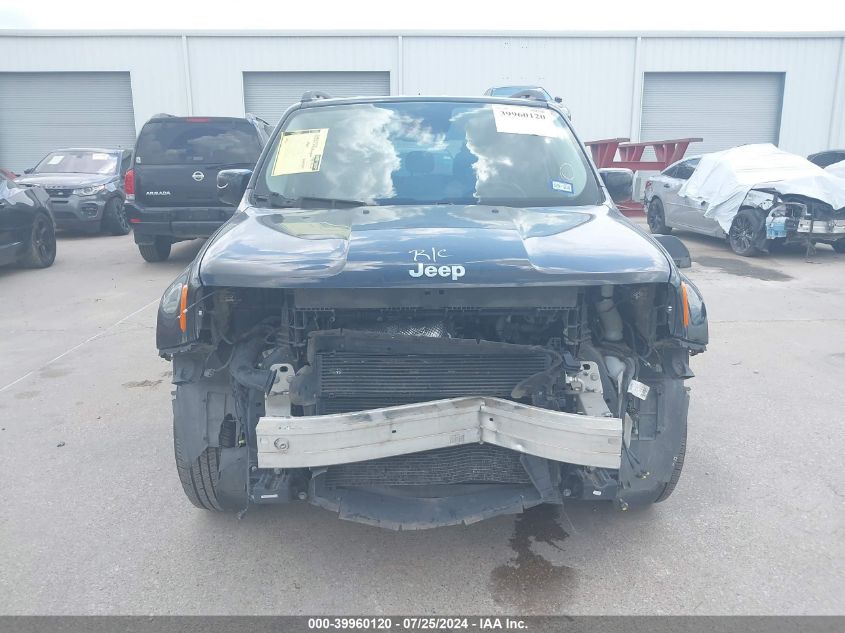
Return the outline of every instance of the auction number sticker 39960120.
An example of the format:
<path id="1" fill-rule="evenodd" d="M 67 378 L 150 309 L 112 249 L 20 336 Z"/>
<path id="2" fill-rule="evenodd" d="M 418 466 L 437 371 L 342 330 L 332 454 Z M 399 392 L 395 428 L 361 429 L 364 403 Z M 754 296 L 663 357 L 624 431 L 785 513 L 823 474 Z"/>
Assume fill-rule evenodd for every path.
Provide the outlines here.
<path id="1" fill-rule="evenodd" d="M 492 104 L 496 132 L 503 133 L 544 136 L 544 137 L 561 137 L 564 133 L 564 128 L 555 122 L 558 115 L 548 108 L 524 106 L 513 106 L 497 104 Z"/>

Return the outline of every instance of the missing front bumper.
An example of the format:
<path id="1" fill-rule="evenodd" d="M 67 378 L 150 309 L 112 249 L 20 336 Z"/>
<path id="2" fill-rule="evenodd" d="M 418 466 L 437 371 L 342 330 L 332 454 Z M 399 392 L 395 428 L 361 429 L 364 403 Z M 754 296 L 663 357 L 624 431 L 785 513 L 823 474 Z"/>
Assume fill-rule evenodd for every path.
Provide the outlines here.
<path id="1" fill-rule="evenodd" d="M 257 427 L 258 467 L 283 469 L 317 467 L 371 460 L 472 443 L 487 443 L 554 461 L 599 468 L 619 469 L 623 437 L 623 424 L 620 418 L 599 417 L 549 410 L 491 397 L 465 397 L 410 404 L 350 413 L 296 417 L 267 416 L 260 419 Z"/>
<path id="2" fill-rule="evenodd" d="M 838 238 L 845 237 L 845 219 L 813 220 L 807 218 L 803 218 L 798 222 L 797 232 L 800 234 L 808 234 L 812 233 L 813 236 Z"/>

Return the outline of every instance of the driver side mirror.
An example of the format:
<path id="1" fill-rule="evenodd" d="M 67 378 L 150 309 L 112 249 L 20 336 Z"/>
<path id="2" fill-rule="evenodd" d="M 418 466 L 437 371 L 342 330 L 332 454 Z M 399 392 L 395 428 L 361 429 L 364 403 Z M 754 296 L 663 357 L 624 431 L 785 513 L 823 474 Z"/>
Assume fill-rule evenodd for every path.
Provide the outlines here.
<path id="1" fill-rule="evenodd" d="M 238 206 L 242 199 L 252 174 L 252 170 L 244 169 L 226 169 L 219 172 L 217 176 L 217 189 L 218 199 L 223 203 L 232 206 Z"/>
<path id="2" fill-rule="evenodd" d="M 678 268 L 691 268 L 691 256 L 688 249 L 682 241 L 677 237 L 673 235 L 653 235 L 652 237 L 661 244 L 668 253 Z"/>
<path id="3" fill-rule="evenodd" d="M 611 197 L 614 202 L 620 202 L 632 199 L 633 193 L 633 170 L 622 168 L 604 168 L 598 170 L 601 177 Z"/>
<path id="4" fill-rule="evenodd" d="M 24 170 L 24 174 L 30 174 L 34 172 L 35 168 L 33 167 L 29 168 L 27 168 Z"/>

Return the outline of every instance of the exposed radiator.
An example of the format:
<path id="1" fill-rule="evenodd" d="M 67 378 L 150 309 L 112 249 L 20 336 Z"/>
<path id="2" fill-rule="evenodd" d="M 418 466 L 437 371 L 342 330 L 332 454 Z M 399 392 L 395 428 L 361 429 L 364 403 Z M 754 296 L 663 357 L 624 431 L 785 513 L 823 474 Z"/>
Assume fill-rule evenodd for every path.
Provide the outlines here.
<path id="1" fill-rule="evenodd" d="M 453 447 L 363 462 L 345 464 L 329 467 L 325 475 L 327 487 L 346 487 L 384 485 L 429 485 L 475 483 L 527 483 L 531 481 L 521 463 L 519 453 L 493 445 L 484 444 Z"/>
<path id="2" fill-rule="evenodd" d="M 521 381 L 548 368 L 552 361 L 551 355 L 539 348 L 482 341 L 417 337 L 395 337 L 354 332 L 320 334 L 314 337 L 312 364 L 317 378 L 317 413 L 336 413 L 409 403 L 465 396 L 486 396 L 509 397 L 513 388 Z"/>

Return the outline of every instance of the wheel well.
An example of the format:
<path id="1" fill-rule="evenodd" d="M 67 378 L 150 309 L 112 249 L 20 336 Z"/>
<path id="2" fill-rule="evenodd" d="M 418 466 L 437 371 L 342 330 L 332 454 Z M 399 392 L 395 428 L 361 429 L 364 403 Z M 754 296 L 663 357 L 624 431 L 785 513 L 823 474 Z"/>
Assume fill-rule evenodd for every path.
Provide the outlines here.
<path id="1" fill-rule="evenodd" d="M 736 214 L 732 220 L 731 226 L 742 211 L 750 211 L 755 215 L 764 220 L 767 214 L 757 207 L 746 205 L 739 208 Z"/>

